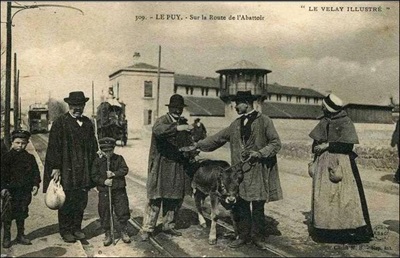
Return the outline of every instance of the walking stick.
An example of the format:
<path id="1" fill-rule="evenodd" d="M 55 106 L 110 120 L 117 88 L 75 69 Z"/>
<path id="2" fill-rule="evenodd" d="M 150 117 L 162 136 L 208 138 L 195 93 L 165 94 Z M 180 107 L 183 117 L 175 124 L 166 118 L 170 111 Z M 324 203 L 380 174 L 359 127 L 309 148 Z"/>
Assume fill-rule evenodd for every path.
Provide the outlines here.
<path id="1" fill-rule="evenodd" d="M 113 214 L 112 199 L 112 195 L 111 186 L 108 186 L 109 203 L 110 217 L 110 224 L 111 236 L 113 245 L 115 245 L 114 228 Z M 107 154 L 106 156 L 107 160 L 107 171 L 111 170 L 110 169 L 110 158 Z"/>

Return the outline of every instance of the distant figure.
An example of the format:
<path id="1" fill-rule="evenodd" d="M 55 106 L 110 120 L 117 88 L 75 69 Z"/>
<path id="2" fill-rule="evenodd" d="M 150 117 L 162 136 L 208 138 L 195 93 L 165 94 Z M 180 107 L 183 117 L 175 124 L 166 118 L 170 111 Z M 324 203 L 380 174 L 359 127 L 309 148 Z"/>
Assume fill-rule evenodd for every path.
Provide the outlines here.
<path id="1" fill-rule="evenodd" d="M 313 175 L 312 204 L 311 212 L 312 218 L 312 232 L 311 236 L 323 242 L 341 242 L 368 241 L 373 237 L 373 233 L 368 212 L 367 204 L 359 172 L 355 161 L 357 154 L 353 152 L 354 145 L 359 143 L 358 137 L 353 123 L 343 108 L 343 101 L 333 94 L 330 94 L 323 99 L 322 108 L 324 116 L 309 135 L 313 139 L 312 148 L 312 153 L 314 153 L 314 159 L 315 167 Z"/>
<path id="2" fill-rule="evenodd" d="M 10 230 L 12 220 L 16 219 L 17 231 L 17 236 L 16 241 L 23 245 L 31 245 L 31 241 L 24 236 L 24 227 L 26 218 L 28 218 L 28 208 L 32 200 L 32 194 L 36 196 L 41 182 L 40 173 L 35 157 L 25 150 L 29 142 L 30 132 L 23 130 L 17 130 L 12 133 L 11 140 L 11 150 L 3 155 L 1 162 L 1 195 L 3 200 L 7 195 L 11 197 L 10 216 L 5 216 L 3 224 L 4 226 L 3 243 L 3 248 L 7 248 L 11 247 L 11 234 Z"/>
<path id="3" fill-rule="evenodd" d="M 96 183 L 98 192 L 98 209 L 101 225 L 105 233 L 105 238 L 103 242 L 104 247 L 112 244 L 110 215 L 109 190 L 108 188 L 111 187 L 111 204 L 116 215 L 116 219 L 119 223 L 121 230 L 121 238 L 124 243 L 130 243 L 131 241 L 127 231 L 128 221 L 130 219 L 129 202 L 126 190 L 126 182 L 125 177 L 129 171 L 129 169 L 123 157 L 123 156 L 114 153 L 114 149 L 116 144 L 116 140 L 109 137 L 105 137 L 99 140 L 100 149 L 106 154 L 100 157 L 96 157 L 93 163 L 91 174 L 92 180 Z"/>
<path id="4" fill-rule="evenodd" d="M 195 122 L 191 125 L 193 126 L 192 133 L 193 140 L 196 142 L 205 138 L 206 138 L 207 134 L 207 131 L 203 123 L 201 121 L 200 123 L 200 118 L 197 118 L 193 121 Z"/>
<path id="5" fill-rule="evenodd" d="M 399 133 L 400 135 L 399 129 L 399 125 L 400 119 L 398 119 L 396 125 L 395 129 L 393 133 L 391 142 L 391 146 L 394 147 L 397 145 L 398 155 L 399 161 L 400 159 L 400 142 L 399 137 L 400 139 Z M 395 182 L 400 183 L 399 180 L 400 160 L 399 163 L 396 173 L 395 171 L 394 180 Z"/>
<path id="6" fill-rule="evenodd" d="M 92 122 L 89 118 L 83 115 L 85 105 L 88 100 L 82 91 L 69 92 L 69 97 L 63 99 L 69 105 L 69 111 L 59 117 L 54 121 L 50 131 L 47 151 L 45 160 L 44 177 L 43 181 L 44 183 L 43 191 L 46 192 L 51 179 L 54 178 L 56 182 L 60 181 L 65 193 L 66 197 L 65 203 L 58 211 L 59 232 L 64 241 L 70 243 L 87 238 L 81 228 L 85 209 L 88 201 L 88 192 L 94 185 L 90 177 L 91 166 L 98 149 L 97 143 Z"/>

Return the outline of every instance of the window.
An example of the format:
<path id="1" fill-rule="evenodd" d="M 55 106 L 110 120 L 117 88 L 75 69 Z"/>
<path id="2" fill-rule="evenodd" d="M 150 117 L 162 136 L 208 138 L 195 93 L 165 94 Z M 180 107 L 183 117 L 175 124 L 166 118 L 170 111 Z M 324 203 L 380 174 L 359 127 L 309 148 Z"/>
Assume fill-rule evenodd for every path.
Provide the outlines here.
<path id="1" fill-rule="evenodd" d="M 204 93 L 205 89 L 203 88 L 202 87 L 201 92 L 202 96 L 204 96 Z"/>
<path id="2" fill-rule="evenodd" d="M 144 110 L 144 117 L 143 122 L 144 120 L 144 125 L 151 125 L 152 123 L 152 110 Z"/>
<path id="3" fill-rule="evenodd" d="M 305 103 L 310 103 L 310 98 L 309 97 L 305 97 Z"/>
<path id="4" fill-rule="evenodd" d="M 189 87 L 186 87 L 186 93 L 188 96 L 189 92 Z"/>
<path id="5" fill-rule="evenodd" d="M 276 96 L 276 100 L 279 101 L 281 101 L 282 95 L 281 94 L 277 94 Z"/>
<path id="6" fill-rule="evenodd" d="M 208 96 L 209 89 L 207 88 L 205 91 L 206 96 Z"/>
<path id="7" fill-rule="evenodd" d="M 271 100 L 272 98 L 272 94 L 268 94 L 267 97 L 268 100 Z"/>
<path id="8" fill-rule="evenodd" d="M 177 85 L 174 85 L 174 91 L 172 92 L 177 93 L 177 87 L 178 89 Z"/>
<path id="9" fill-rule="evenodd" d="M 286 98 L 287 102 L 291 102 L 291 100 L 292 96 L 287 95 Z"/>
<path id="10" fill-rule="evenodd" d="M 152 81 L 145 81 L 144 84 L 144 97 L 151 97 L 149 98 L 153 97 L 153 95 L 152 91 L 153 85 Z"/>
<path id="11" fill-rule="evenodd" d="M 317 104 L 318 104 L 319 100 L 318 102 L 318 98 L 314 98 L 314 103 Z"/>
<path id="12" fill-rule="evenodd" d="M 193 87 L 190 87 L 190 95 L 193 95 Z"/>
<path id="13" fill-rule="evenodd" d="M 219 89 L 216 89 L 216 96 L 219 96 Z"/>
<path id="14" fill-rule="evenodd" d="M 301 102 L 301 96 L 297 96 L 296 98 L 296 102 L 299 103 Z"/>

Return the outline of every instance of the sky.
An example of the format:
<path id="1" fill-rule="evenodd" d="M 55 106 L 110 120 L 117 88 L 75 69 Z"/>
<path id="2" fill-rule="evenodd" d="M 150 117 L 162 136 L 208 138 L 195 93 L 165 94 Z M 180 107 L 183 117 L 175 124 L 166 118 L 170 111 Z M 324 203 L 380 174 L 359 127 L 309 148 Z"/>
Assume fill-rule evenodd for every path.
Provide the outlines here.
<path id="1" fill-rule="evenodd" d="M 386 2 L 294 2 L 284 1 L 276 2 L 258 1 L 252 2 L 148 1 L 56 2 L 46 1 L 42 2 L 13 2 L 13 6 L 47 4 L 68 6 L 80 9 L 83 13 L 72 8 L 48 7 L 24 10 L 14 15 L 12 33 L 12 51 L 17 53 L 17 62 L 20 73 L 20 94 L 23 105 L 38 102 L 46 102 L 49 97 L 62 100 L 70 91 L 81 90 L 90 98 L 92 93 L 92 81 L 95 86 L 95 100 L 110 85 L 108 76 L 117 70 L 131 65 L 136 61 L 158 66 L 158 48 L 161 46 L 161 67 L 182 74 L 217 77 L 216 71 L 244 59 L 273 72 L 268 75 L 268 83 L 278 83 L 286 86 L 310 88 L 325 94 L 332 92 L 337 95 L 346 103 L 388 105 L 390 96 L 399 103 L 399 1 Z M 6 2 L 1 1 L 1 39 L 3 47 L 6 41 Z M 261 20 L 238 20 L 238 15 L 257 16 Z M 211 20 L 210 16 L 226 17 L 226 20 Z M 140 59 L 132 58 L 135 51 L 140 53 Z M 180 20 L 166 19 L 167 15 L 176 18 L 179 14 Z M 191 20 L 190 16 L 200 16 L 200 20 Z M 1 58 L 3 68 L 5 63 L 5 54 Z M 163 14 L 165 19 L 155 19 Z M 13 8 L 13 14 L 19 9 Z"/>

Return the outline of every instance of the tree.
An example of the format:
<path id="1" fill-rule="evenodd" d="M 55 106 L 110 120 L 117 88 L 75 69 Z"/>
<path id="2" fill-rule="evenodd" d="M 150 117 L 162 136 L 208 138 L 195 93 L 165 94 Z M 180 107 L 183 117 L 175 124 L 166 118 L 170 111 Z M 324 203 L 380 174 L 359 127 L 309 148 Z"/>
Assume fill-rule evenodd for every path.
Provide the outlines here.
<path id="1" fill-rule="evenodd" d="M 48 105 L 49 113 L 49 119 L 50 121 L 54 121 L 56 119 L 61 115 L 67 112 L 68 109 L 66 103 L 58 101 L 58 100 L 51 98 L 50 98 L 47 104 Z"/>

